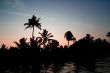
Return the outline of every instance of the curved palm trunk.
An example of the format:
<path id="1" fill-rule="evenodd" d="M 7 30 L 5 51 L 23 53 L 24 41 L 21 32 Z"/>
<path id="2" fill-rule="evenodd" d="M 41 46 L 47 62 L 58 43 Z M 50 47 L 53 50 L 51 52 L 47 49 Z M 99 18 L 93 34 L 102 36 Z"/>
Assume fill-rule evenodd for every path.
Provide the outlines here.
<path id="1" fill-rule="evenodd" d="M 68 42 L 68 49 L 69 47 L 69 40 Z"/>
<path id="2" fill-rule="evenodd" d="M 34 26 L 33 28 L 32 35 L 32 39 L 34 39 Z"/>

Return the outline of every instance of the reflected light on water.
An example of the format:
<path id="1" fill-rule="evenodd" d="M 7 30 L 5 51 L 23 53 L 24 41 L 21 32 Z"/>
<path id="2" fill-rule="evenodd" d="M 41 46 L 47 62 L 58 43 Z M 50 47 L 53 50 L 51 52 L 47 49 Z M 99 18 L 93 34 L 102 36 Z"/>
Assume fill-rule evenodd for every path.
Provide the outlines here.
<path id="1" fill-rule="evenodd" d="M 70 63 L 63 63 L 65 64 L 61 67 L 60 68 L 58 72 L 56 73 L 76 73 L 76 67 L 75 63 L 68 62 Z M 55 73 L 54 70 L 54 64 L 52 64 L 48 66 L 45 66 L 43 63 L 42 68 L 42 70 L 40 70 L 40 73 Z"/>
<path id="2" fill-rule="evenodd" d="M 65 63 L 63 67 L 61 69 L 59 73 L 76 73 L 76 65 L 73 63 Z"/>
<path id="3" fill-rule="evenodd" d="M 55 65 L 52 64 L 48 66 L 47 66 L 43 64 L 42 66 L 42 70 L 40 70 L 40 73 L 54 73 L 54 69 L 53 66 Z"/>

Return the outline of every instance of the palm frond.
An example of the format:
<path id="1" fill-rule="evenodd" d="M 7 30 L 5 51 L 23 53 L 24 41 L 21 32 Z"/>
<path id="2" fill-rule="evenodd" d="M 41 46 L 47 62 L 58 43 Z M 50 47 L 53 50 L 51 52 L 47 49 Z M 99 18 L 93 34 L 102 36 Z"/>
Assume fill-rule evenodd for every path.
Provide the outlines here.
<path id="1" fill-rule="evenodd" d="M 39 32 L 38 35 L 39 33 L 42 37 L 43 35 L 43 34 Z"/>
<path id="2" fill-rule="evenodd" d="M 36 23 L 35 26 L 39 28 L 41 31 L 41 23 Z"/>
<path id="3" fill-rule="evenodd" d="M 53 35 L 48 35 L 50 36 L 46 36 L 49 38 L 53 37 Z"/>
<path id="4" fill-rule="evenodd" d="M 48 33 L 47 36 L 53 35 L 52 34 L 52 33 Z"/>
<path id="5" fill-rule="evenodd" d="M 25 29 L 30 28 L 32 26 L 28 25 Z"/>
<path id="6" fill-rule="evenodd" d="M 24 26 L 29 25 L 29 23 L 25 23 Z"/>
<path id="7" fill-rule="evenodd" d="M 40 18 L 39 17 L 36 21 L 38 24 L 40 19 Z"/>

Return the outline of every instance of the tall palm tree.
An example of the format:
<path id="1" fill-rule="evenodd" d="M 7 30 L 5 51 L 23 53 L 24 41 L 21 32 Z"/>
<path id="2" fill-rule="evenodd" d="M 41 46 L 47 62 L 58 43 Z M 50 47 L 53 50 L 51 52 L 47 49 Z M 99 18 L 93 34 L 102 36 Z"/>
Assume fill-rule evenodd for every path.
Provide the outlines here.
<path id="1" fill-rule="evenodd" d="M 75 39 L 72 33 L 70 32 L 72 31 L 67 31 L 64 36 L 64 39 L 65 37 L 68 42 L 68 48 L 69 46 L 69 41 L 74 40 L 75 40 Z"/>
<path id="2" fill-rule="evenodd" d="M 42 33 L 38 33 L 42 36 L 40 37 L 42 40 L 43 48 L 45 48 L 45 46 L 48 40 L 52 37 L 53 37 L 52 33 L 47 33 L 49 32 L 45 29 L 44 28 Z"/>
<path id="3" fill-rule="evenodd" d="M 41 23 L 39 23 L 40 18 L 35 18 L 37 17 L 33 15 L 31 19 L 28 19 L 28 23 L 25 23 L 24 26 L 28 26 L 24 29 L 31 28 L 33 28 L 32 34 L 32 38 L 34 38 L 34 28 L 35 26 L 41 30 Z"/>

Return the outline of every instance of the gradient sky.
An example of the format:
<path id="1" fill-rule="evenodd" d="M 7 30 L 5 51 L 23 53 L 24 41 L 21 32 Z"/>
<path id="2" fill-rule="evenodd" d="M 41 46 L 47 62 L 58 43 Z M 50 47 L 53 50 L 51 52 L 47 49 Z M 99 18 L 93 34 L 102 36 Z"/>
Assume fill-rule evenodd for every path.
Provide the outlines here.
<path id="1" fill-rule="evenodd" d="M 26 23 L 28 19 L 32 17 L 33 13 L 34 14 L 38 17 L 42 17 L 41 18 L 40 22 L 42 23 L 42 28 L 44 28 L 46 29 L 53 34 L 55 39 L 56 39 L 63 45 L 67 44 L 66 40 L 64 38 L 64 33 L 69 30 L 71 31 L 76 38 L 77 40 L 85 36 L 86 33 L 88 33 L 92 35 L 97 38 L 97 37 L 102 38 L 106 38 L 105 36 L 108 31 L 110 31 L 110 0 L 0 0 L 0 47 L 3 43 L 5 44 L 9 47 L 10 46 L 14 46 L 14 41 L 18 41 L 19 39 L 23 37 L 27 37 L 27 38 L 31 37 L 32 29 L 26 29 L 25 31 L 24 23 Z M 34 36 L 39 36 L 37 32 L 41 32 L 36 27 Z"/>

